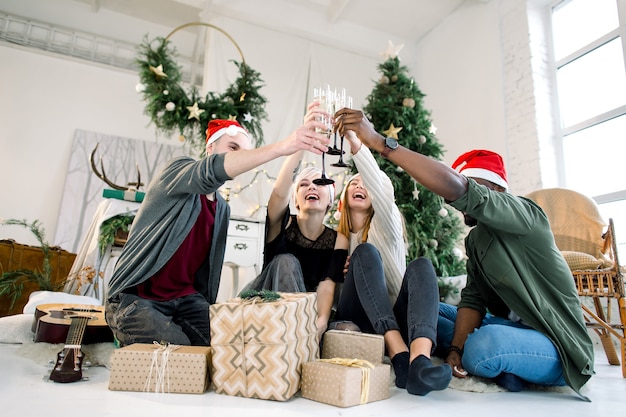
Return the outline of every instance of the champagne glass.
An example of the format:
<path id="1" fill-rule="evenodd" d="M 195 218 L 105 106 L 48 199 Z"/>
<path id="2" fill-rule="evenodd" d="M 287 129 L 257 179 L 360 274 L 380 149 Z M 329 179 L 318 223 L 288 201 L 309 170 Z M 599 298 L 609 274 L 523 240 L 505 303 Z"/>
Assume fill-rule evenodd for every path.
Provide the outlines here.
<path id="1" fill-rule="evenodd" d="M 314 89 L 314 100 L 316 100 L 320 103 L 320 107 L 327 112 L 330 116 L 323 116 L 321 121 L 326 125 L 326 129 L 323 133 L 327 134 L 329 138 L 332 131 L 332 113 L 333 107 L 332 93 L 329 85 L 325 89 L 323 88 Z M 322 152 L 322 175 L 320 178 L 313 180 L 313 183 L 317 185 L 329 185 L 334 183 L 334 180 L 326 176 L 325 167 L 325 152 Z M 318 131 L 318 133 L 322 131 Z"/>
<path id="2" fill-rule="evenodd" d="M 345 163 L 343 159 L 344 149 L 344 135 L 341 135 L 341 147 L 339 151 L 339 159 L 337 163 L 331 164 L 332 166 L 337 167 L 348 167 L 349 165 Z M 344 92 L 344 97 L 341 108 L 345 107 L 350 108 L 352 108 L 353 102 L 353 100 L 351 96 L 345 96 L 345 89 Z"/>
<path id="3" fill-rule="evenodd" d="M 332 108 L 331 114 L 333 114 L 341 108 L 342 108 L 345 102 L 346 93 L 345 89 L 342 89 L 341 93 L 338 93 L 336 88 L 333 93 Z M 334 138 L 333 146 L 328 148 L 327 154 L 332 155 L 341 155 L 341 150 L 337 146 L 337 139 L 338 133 L 335 131 L 333 132 Z"/>

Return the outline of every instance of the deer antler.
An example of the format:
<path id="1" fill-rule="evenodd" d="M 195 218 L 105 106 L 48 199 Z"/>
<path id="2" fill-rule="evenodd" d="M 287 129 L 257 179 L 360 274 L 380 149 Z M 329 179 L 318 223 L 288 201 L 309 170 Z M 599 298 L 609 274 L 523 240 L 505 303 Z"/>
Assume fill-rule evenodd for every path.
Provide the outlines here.
<path id="1" fill-rule="evenodd" d="M 105 172 L 103 163 L 101 157 L 100 160 L 101 172 L 99 172 L 96 166 L 94 159 L 95 154 L 99 144 L 98 142 L 90 154 L 90 161 L 92 170 L 98 178 L 99 178 L 107 184 L 114 189 L 119 190 L 125 191 L 130 189 L 130 186 L 136 186 L 136 189 L 139 189 L 143 184 L 140 177 L 140 170 L 137 164 L 137 183 L 128 183 L 128 186 L 121 186 L 114 183 L 108 179 Z"/>

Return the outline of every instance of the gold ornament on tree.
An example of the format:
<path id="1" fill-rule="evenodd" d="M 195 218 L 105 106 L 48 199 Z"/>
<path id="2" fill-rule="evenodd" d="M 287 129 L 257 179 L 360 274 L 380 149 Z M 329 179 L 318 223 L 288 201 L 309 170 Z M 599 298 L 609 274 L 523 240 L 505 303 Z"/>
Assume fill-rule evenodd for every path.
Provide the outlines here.
<path id="1" fill-rule="evenodd" d="M 404 98 L 402 104 L 404 107 L 411 108 L 411 109 L 415 107 L 415 100 L 412 98 Z"/>
<path id="2" fill-rule="evenodd" d="M 386 136 L 398 139 L 398 133 L 404 128 L 402 127 L 395 127 L 393 123 L 391 123 L 389 128 L 386 130 L 382 132 L 384 132 Z"/>

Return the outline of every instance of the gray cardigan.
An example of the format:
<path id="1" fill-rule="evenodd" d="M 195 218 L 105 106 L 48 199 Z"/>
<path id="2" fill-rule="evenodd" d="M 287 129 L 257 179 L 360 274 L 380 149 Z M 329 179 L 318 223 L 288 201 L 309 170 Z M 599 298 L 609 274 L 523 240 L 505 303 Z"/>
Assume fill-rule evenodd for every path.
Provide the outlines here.
<path id="1" fill-rule="evenodd" d="M 230 214 L 230 207 L 217 191 L 224 182 L 231 179 L 224 170 L 224 154 L 217 154 L 197 160 L 187 157 L 176 158 L 169 162 L 160 174 L 152 180 L 147 190 L 145 198 L 133 222 L 129 236 L 108 285 L 107 299 L 112 299 L 129 287 L 142 283 L 161 269 L 176 251 L 191 229 L 200 213 L 201 201 L 208 194 L 215 193 L 217 200 L 214 229 L 210 252 L 196 275 L 195 287 L 211 304 L 215 303 L 219 287 Z"/>

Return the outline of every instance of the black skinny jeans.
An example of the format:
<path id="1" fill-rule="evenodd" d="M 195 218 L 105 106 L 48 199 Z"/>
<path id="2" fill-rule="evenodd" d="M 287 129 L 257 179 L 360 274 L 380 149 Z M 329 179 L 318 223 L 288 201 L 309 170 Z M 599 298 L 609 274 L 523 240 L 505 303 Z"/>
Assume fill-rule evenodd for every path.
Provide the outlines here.
<path id="1" fill-rule="evenodd" d="M 389 299 L 383 271 L 382 259 L 377 249 L 369 243 L 363 243 L 356 247 L 350 258 L 350 263 L 339 299 L 335 320 L 340 321 L 352 321 L 364 332 L 384 335 L 388 330 L 399 330 L 408 347 L 415 338 L 428 337 L 433 343 L 433 351 L 436 346 L 436 335 L 439 300 L 439 293 L 436 274 L 430 260 L 426 258 L 419 258 L 408 264 L 398 297 L 393 308 Z"/>

